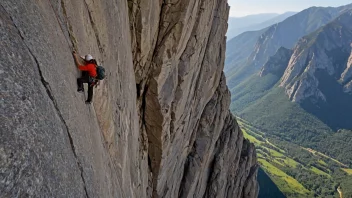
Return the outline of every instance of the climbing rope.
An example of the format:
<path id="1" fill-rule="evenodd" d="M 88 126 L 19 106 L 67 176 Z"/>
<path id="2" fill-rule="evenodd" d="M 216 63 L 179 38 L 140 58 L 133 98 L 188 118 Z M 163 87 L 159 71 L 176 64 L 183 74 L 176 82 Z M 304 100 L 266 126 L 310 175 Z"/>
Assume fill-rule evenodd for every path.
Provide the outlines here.
<path id="1" fill-rule="evenodd" d="M 63 30 L 61 21 L 58 16 L 58 15 L 55 10 L 50 0 L 48 0 L 51 7 L 53 11 L 58 23 L 59 23 L 59 26 L 61 30 L 68 45 L 71 51 L 75 50 L 76 52 L 77 50 L 73 42 L 72 41 L 71 39 L 71 44 L 65 34 L 64 30 Z M 71 35 L 71 34 L 68 29 L 68 33 L 70 37 Z M 68 19 L 65 20 L 68 22 Z M 63 7 L 62 9 L 64 9 Z"/>

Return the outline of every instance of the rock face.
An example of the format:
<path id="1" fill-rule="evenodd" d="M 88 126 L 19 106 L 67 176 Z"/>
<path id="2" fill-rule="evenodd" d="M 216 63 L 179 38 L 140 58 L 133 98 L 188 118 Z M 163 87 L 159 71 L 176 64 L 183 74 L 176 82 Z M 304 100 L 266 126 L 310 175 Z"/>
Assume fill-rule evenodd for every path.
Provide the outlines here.
<path id="1" fill-rule="evenodd" d="M 352 37 L 352 30 L 350 26 L 350 22 L 352 19 L 352 12 L 350 10 L 319 30 L 303 38 L 299 41 L 294 49 L 294 52 L 290 60 L 287 68 L 281 80 L 281 86 L 286 87 L 286 92 L 292 101 L 300 102 L 310 97 L 314 97 L 318 100 L 326 101 L 326 96 L 323 94 L 322 87 L 319 87 L 320 81 L 327 80 L 319 77 L 319 72 L 324 72 L 324 73 L 337 81 L 338 80 L 344 85 L 345 83 L 345 91 L 348 92 L 348 84 L 351 79 L 351 69 L 349 56 L 351 51 Z"/>
<path id="2" fill-rule="evenodd" d="M 264 65 L 261 70 L 259 74 L 260 77 L 262 77 L 268 74 L 269 73 L 273 74 L 279 77 L 281 77 L 285 70 L 292 54 L 293 52 L 292 50 L 282 47 L 280 48 L 279 48 L 275 55 L 269 58 L 269 59 Z"/>
<path id="3" fill-rule="evenodd" d="M 296 43 L 300 38 L 318 29 L 322 26 L 328 23 L 347 9 L 352 8 L 352 4 L 335 8 L 330 7 L 328 8 L 315 7 L 309 8 L 295 15 L 288 18 L 282 22 L 272 26 L 264 33 L 261 36 L 258 40 L 254 50 L 249 59 L 250 64 L 256 67 L 261 68 L 270 56 L 274 55 L 278 49 L 282 46 L 286 48 L 291 49 Z"/>
<path id="4" fill-rule="evenodd" d="M 351 48 L 351 53 L 350 57 L 349 57 L 347 62 L 347 66 L 341 75 L 340 81 L 344 84 L 344 92 L 351 93 L 352 93 L 352 50 Z M 352 43 L 351 46 L 352 48 Z"/>
<path id="5" fill-rule="evenodd" d="M 226 2 L 221 0 L 169 1 L 150 0 L 144 1 L 137 0 L 99 1 L 86 0 L 68 1 L 64 0 L 20 1 L 3 0 L 0 4 L 0 47 L 0 80 L 1 84 L 0 117 L 0 194 L 6 197 L 241 197 L 248 198 L 257 197 L 258 192 L 256 155 L 252 144 L 245 140 L 235 120 L 229 112 L 230 97 L 223 73 L 227 20 L 229 8 Z M 80 75 L 75 67 L 71 53 L 73 48 L 84 54 L 91 53 L 107 69 L 107 77 L 95 91 L 93 105 L 84 105 L 84 95 L 76 92 L 76 78 Z"/>
<path id="6" fill-rule="evenodd" d="M 330 23 L 311 34 L 301 39 L 297 44 L 291 57 L 288 65 L 281 79 L 280 86 L 283 87 L 290 100 L 298 103 L 307 111 L 319 118 L 331 128 L 335 130 L 342 128 L 348 129 L 352 127 L 349 114 L 352 110 L 351 99 L 352 101 L 351 87 L 352 83 L 350 58 L 352 39 L 352 29 L 350 23 L 352 20 L 352 11 L 348 11 L 343 14 Z"/>

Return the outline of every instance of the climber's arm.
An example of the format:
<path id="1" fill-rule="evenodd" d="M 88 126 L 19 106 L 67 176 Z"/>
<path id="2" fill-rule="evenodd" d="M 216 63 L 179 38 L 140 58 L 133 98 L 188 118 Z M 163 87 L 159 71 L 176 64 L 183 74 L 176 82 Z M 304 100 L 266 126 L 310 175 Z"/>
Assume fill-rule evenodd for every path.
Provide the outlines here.
<path id="1" fill-rule="evenodd" d="M 80 67 L 85 67 L 81 65 L 80 64 L 79 58 L 76 52 L 75 51 L 71 52 L 73 53 L 73 56 L 76 64 L 79 69 L 82 70 Z"/>

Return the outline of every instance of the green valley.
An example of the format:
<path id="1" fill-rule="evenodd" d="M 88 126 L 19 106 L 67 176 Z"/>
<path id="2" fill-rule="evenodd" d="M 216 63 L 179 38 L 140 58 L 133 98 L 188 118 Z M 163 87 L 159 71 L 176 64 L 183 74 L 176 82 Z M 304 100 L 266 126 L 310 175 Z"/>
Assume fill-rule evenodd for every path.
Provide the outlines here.
<path id="1" fill-rule="evenodd" d="M 260 186 L 259 198 L 276 197 L 315 197 L 328 198 L 339 197 L 341 191 L 344 198 L 352 197 L 352 61 L 352 4 L 343 6 L 337 7 L 312 7 L 302 11 L 288 18 L 281 22 L 258 31 L 244 33 L 230 40 L 227 44 L 225 71 L 228 86 L 231 93 L 231 112 L 237 117 L 246 138 L 255 144 L 259 163 L 261 167 L 258 173 L 258 179 Z"/>
<path id="2" fill-rule="evenodd" d="M 237 118 L 238 122 L 244 134 L 244 137 L 254 143 L 257 149 L 258 161 L 261 167 L 285 196 L 294 198 L 295 197 L 321 197 L 328 198 L 339 197 L 337 189 L 340 185 L 345 197 L 352 196 L 352 193 L 349 187 L 352 176 L 352 169 L 348 169 L 346 165 L 331 157 L 309 148 L 305 148 L 293 143 L 288 142 L 275 135 L 265 133 L 252 125 L 247 121 L 238 117 Z M 261 188 L 266 188 L 266 183 L 260 183 Z M 259 183 L 261 180 L 259 177 Z"/>

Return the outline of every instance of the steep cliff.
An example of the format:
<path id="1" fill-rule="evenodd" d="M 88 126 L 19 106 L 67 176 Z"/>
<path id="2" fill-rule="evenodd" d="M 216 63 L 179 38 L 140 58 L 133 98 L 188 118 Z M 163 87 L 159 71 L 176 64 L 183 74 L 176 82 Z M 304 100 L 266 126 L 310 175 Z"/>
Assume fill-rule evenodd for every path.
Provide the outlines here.
<path id="1" fill-rule="evenodd" d="M 290 60 L 286 70 L 281 80 L 281 86 L 286 87 L 286 92 L 293 101 L 300 102 L 305 99 L 311 97 L 315 97 L 316 100 L 321 100 L 326 101 L 326 97 L 319 85 L 323 79 L 325 81 L 328 79 L 320 77 L 319 72 L 323 72 L 335 80 L 339 80 L 346 85 L 351 79 L 351 75 L 349 57 L 351 52 L 352 34 L 352 29 L 350 26 L 350 22 L 352 18 L 352 12 L 350 10 L 319 30 L 301 39 L 294 48 L 294 52 Z"/>
<path id="2" fill-rule="evenodd" d="M 260 77 L 262 77 L 270 73 L 275 75 L 279 77 L 281 77 L 285 71 L 286 68 L 291 56 L 293 52 L 292 50 L 282 47 L 278 49 L 275 55 L 271 56 L 268 61 L 264 64 L 259 74 Z"/>
<path id="3" fill-rule="evenodd" d="M 245 140 L 235 120 L 228 110 L 230 98 L 223 73 L 228 7 L 226 1 L 216 0 L 177 1 L 139 0 L 98 1 L 88 0 L 68 1 L 64 0 L 18 1 L 5 0 L 0 3 L 0 23 L 1 49 L 0 56 L 1 107 L 0 159 L 0 194 L 10 197 L 20 196 L 39 197 L 256 197 L 258 193 L 256 156 L 253 145 Z M 82 54 L 91 53 L 103 64 L 107 71 L 107 77 L 95 91 L 93 105 L 84 105 L 84 95 L 76 92 L 76 79 L 79 75 L 71 55 L 72 46 Z"/>

